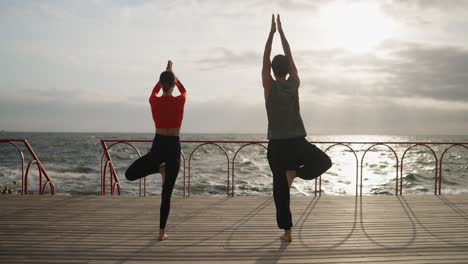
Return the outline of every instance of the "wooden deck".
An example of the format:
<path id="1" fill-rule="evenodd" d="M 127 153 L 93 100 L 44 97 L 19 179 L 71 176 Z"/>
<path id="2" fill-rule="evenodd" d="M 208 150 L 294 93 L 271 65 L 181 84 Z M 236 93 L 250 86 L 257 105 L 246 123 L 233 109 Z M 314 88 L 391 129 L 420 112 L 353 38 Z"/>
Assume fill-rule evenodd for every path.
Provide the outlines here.
<path id="1" fill-rule="evenodd" d="M 37 262 L 60 263 L 142 263 L 182 262 L 189 263 L 352 263 L 360 262 L 379 263 L 468 263 L 468 196 L 425 196 L 365 196 L 361 198 L 325 196 L 321 197 L 292 197 L 294 241 L 290 244 L 282 243 L 278 238 L 281 233 L 276 227 L 273 202 L 271 197 L 244 197 L 226 198 L 222 197 L 174 198 L 167 228 L 170 239 L 161 243 L 156 240 L 159 215 L 159 197 L 71 197 L 67 196 L 45 197 L 31 196 L 25 197 L 3 196 L 0 200 L 0 263 L 20 263 Z"/>

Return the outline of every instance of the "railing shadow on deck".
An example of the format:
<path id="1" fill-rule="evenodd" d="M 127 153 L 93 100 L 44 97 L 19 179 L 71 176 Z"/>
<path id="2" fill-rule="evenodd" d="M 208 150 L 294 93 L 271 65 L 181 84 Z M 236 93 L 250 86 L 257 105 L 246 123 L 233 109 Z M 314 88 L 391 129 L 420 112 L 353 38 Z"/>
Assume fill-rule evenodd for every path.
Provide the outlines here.
<path id="1" fill-rule="evenodd" d="M 468 245 L 448 241 L 442 237 L 438 237 L 436 231 L 424 225 L 404 196 L 395 196 L 390 200 L 396 202 L 396 206 L 400 205 L 408 218 L 408 228 L 402 227 L 402 232 L 407 234 L 400 236 L 395 236 L 398 240 L 391 240 L 380 241 L 369 232 L 363 208 L 367 196 L 354 196 L 354 212 L 349 215 L 355 220 L 350 223 L 350 230 L 346 233 L 342 232 L 343 237 L 337 240 L 330 245 L 324 245 L 322 239 L 317 239 L 321 244 L 311 243 L 316 237 L 309 232 L 303 233 L 305 229 L 321 231 L 310 222 L 310 216 L 314 219 L 320 218 L 322 215 L 313 215 L 323 198 L 319 197 L 312 197 L 302 214 L 296 214 L 297 219 L 293 228 L 295 234 L 299 238 L 292 242 L 294 246 L 300 243 L 301 252 L 305 250 L 310 253 L 315 252 L 319 253 L 328 252 L 342 253 L 351 250 L 347 242 L 355 236 L 363 237 L 376 246 L 375 250 L 382 252 L 395 251 L 410 249 L 417 244 L 417 240 L 426 237 L 421 233 L 421 229 L 439 241 L 451 247 L 461 249 L 468 249 Z M 172 245 L 163 252 L 175 255 L 179 252 L 201 247 L 212 240 L 219 236 L 225 236 L 223 246 L 224 253 L 239 253 L 246 257 L 255 259 L 256 263 L 274 263 L 280 260 L 289 244 L 283 242 L 279 239 L 280 231 L 277 236 L 274 235 L 270 238 L 258 237 L 258 244 L 249 244 L 248 248 L 242 240 L 243 227 L 249 228 L 249 222 L 254 221 L 266 207 L 272 207 L 272 198 L 263 199 L 254 207 L 240 215 L 231 225 L 224 227 L 217 227 L 211 232 L 206 233 L 184 245 Z M 232 199 L 225 197 L 217 200 L 189 214 L 203 218 L 210 209 L 214 210 L 218 207 L 222 207 Z M 139 245 L 133 253 L 122 261 L 137 260 L 139 253 L 145 252 L 160 243 L 155 238 L 144 245 Z M 178 224 L 182 224 L 189 219 L 183 218 L 170 224 L 169 228 L 176 229 Z M 152 231 L 148 234 L 156 235 L 156 231 Z M 305 228 L 305 223 L 309 223 L 309 227 Z"/>
<path id="2" fill-rule="evenodd" d="M 345 142 L 323 141 L 313 141 L 310 143 L 329 146 L 325 148 L 324 152 L 329 152 L 332 148 L 341 147 L 352 153 L 355 160 L 355 196 L 363 196 L 363 185 L 365 157 L 368 152 L 379 146 L 383 146 L 390 150 L 395 159 L 395 195 L 403 195 L 403 183 L 404 161 L 412 149 L 418 147 L 423 147 L 429 151 L 434 158 L 434 190 L 433 192 L 436 196 L 441 194 L 442 178 L 442 166 L 444 161 L 444 157 L 449 150 L 457 146 L 468 149 L 468 142 Z M 236 159 L 244 148 L 250 146 L 258 146 L 262 149 L 267 149 L 266 145 L 269 141 L 236 141 L 220 140 L 216 141 L 204 140 L 182 140 L 182 144 L 195 144 L 194 148 L 188 155 L 188 167 L 183 152 L 182 154 L 183 164 L 181 164 L 183 175 L 183 196 L 186 197 L 190 196 L 190 189 L 192 181 L 192 159 L 195 152 L 203 146 L 208 145 L 218 147 L 226 158 L 226 195 L 232 197 L 235 195 L 235 187 Z M 118 175 L 115 168 L 115 164 L 111 157 L 110 150 L 113 146 L 120 144 L 126 145 L 134 150 L 141 156 L 139 149 L 132 144 L 137 143 L 151 143 L 151 140 L 101 139 L 101 145 L 103 150 L 103 154 L 101 160 L 101 196 L 106 195 L 106 178 L 110 184 L 109 190 L 111 195 L 121 195 L 121 189 Z M 313 196 L 320 196 L 322 193 L 322 176 L 313 180 L 314 188 Z M 146 177 L 139 181 L 139 196 L 146 196 Z M 232 159 L 230 159 L 228 153 L 222 146 L 228 144 L 238 146 L 234 153 Z M 355 146 L 363 147 L 367 145 L 359 160 Z M 393 146 L 405 146 L 402 156 L 397 154 Z M 434 146 L 440 146 L 445 147 L 441 156 L 437 156 Z"/>
<path id="3" fill-rule="evenodd" d="M 448 206 L 456 213 L 461 217 L 468 221 L 468 217 L 467 213 L 466 213 L 446 197 L 442 195 L 437 197 Z"/>
<path id="4" fill-rule="evenodd" d="M 253 218 L 260 212 L 267 207 L 271 205 L 273 199 L 269 198 L 259 204 L 254 208 L 248 212 L 239 219 L 234 221 L 229 227 L 219 230 L 207 236 L 203 236 L 193 241 L 189 245 L 177 246 L 172 246 L 164 251 L 167 253 L 177 253 L 182 250 L 186 250 L 200 245 L 218 236 L 228 232 L 231 233 L 226 240 L 224 248 L 231 252 L 235 250 L 230 243 L 234 235 L 238 229 L 240 227 Z M 229 200 L 229 196 L 224 198 L 220 198 L 206 206 L 197 210 L 189 215 L 188 217 L 183 217 L 182 219 L 174 221 L 174 223 L 170 223 L 168 228 L 175 228 L 179 225 L 189 220 L 194 217 L 199 216 L 216 206 L 220 206 Z M 140 248 L 133 254 L 136 256 L 142 252 L 146 252 L 148 249 L 161 242 L 155 239 Z M 241 251 L 246 253 L 250 252 L 254 252 L 259 249 L 276 242 L 276 238 L 270 242 L 264 245 L 260 245 L 260 246 L 247 251 L 244 249 Z M 125 263 L 133 258 L 129 257 L 121 260 L 122 261 L 117 263 Z M 155 234 L 155 231 L 151 232 Z"/>
<path id="5" fill-rule="evenodd" d="M 294 229 L 297 230 L 299 243 L 306 248 L 315 249 L 318 247 L 315 245 L 311 245 L 309 241 L 307 241 L 305 233 L 305 223 L 308 218 L 312 215 L 313 211 L 319 202 L 320 201 L 320 197 L 317 198 L 312 200 L 296 222 Z M 354 208 L 352 225 L 349 232 L 344 236 L 344 238 L 336 242 L 329 246 L 323 245 L 320 246 L 320 250 L 329 250 L 338 248 L 351 238 L 353 234 L 356 229 L 358 222 L 357 215 L 358 217 L 358 200 L 361 200 L 359 196 L 355 196 Z M 316 216 L 315 218 L 320 218 L 320 216 Z M 310 233 L 308 236 L 310 237 Z"/>
<path id="6" fill-rule="evenodd" d="M 311 250 L 333 250 L 338 248 L 347 242 L 360 227 L 366 238 L 374 244 L 385 249 L 403 249 L 408 247 L 413 244 L 416 238 L 416 226 L 409 213 L 402 204 L 402 206 L 412 226 L 411 238 L 407 242 L 403 242 L 401 246 L 397 246 L 387 245 L 383 242 L 379 242 L 369 234 L 364 220 L 363 205 L 363 200 L 366 197 L 360 196 L 355 196 L 354 203 L 354 210 L 352 214 L 353 219 L 349 231 L 343 237 L 336 242 L 334 242 L 330 245 L 324 245 L 323 243 L 320 245 L 311 244 L 304 233 L 306 220 L 312 215 L 313 211 L 318 204 L 320 198 L 312 201 L 299 218 L 295 227 L 294 230 L 298 230 L 298 238 L 299 242 L 304 248 L 308 248 Z M 320 219 L 321 215 L 316 215 L 313 220 Z M 310 237 L 311 233 L 306 235 Z"/>
<path id="7" fill-rule="evenodd" d="M 446 237 L 442 237 L 437 234 L 438 230 L 432 230 L 425 224 L 424 224 L 418 216 L 413 209 L 413 208 L 406 199 L 402 196 L 399 199 L 403 206 L 406 207 L 409 214 L 422 229 L 426 232 L 432 237 L 443 243 L 452 247 L 468 250 L 468 245 L 467 243 L 461 244 L 455 243 L 457 242 L 448 241 Z M 451 203 L 446 200 L 447 199 L 439 198 L 442 196 L 438 196 L 438 197 L 448 208 L 453 209 L 455 213 L 459 214 L 465 225 L 468 220 L 465 215 L 462 214 L 458 211 L 453 208 Z M 465 229 L 466 234 L 464 235 L 468 236 L 468 230 Z"/>
<path id="8" fill-rule="evenodd" d="M 320 198 L 312 200 L 296 222 L 294 229 L 298 234 L 299 242 L 304 248 L 308 248 L 312 251 L 333 250 L 338 248 L 351 238 L 355 232 L 360 229 L 366 238 L 375 245 L 386 250 L 399 250 L 408 248 L 413 245 L 418 237 L 418 232 L 420 237 L 422 232 L 417 228 L 420 228 L 432 237 L 440 242 L 455 248 L 464 249 L 468 249 L 468 244 L 464 243 L 458 243 L 448 240 L 447 237 L 437 235 L 438 230 L 433 230 L 422 221 L 420 216 L 414 211 L 413 207 L 404 196 L 396 196 L 398 203 L 401 207 L 409 221 L 402 221 L 409 224 L 411 228 L 406 228 L 400 224 L 396 229 L 402 232 L 401 241 L 379 241 L 378 238 L 373 237 L 368 227 L 369 221 L 364 220 L 366 214 L 363 208 L 363 203 L 367 196 L 355 196 L 353 219 L 350 230 L 343 238 L 329 246 L 323 244 L 317 245 L 313 244 L 306 238 L 311 236 L 317 238 L 309 233 L 304 234 L 306 220 L 309 218 L 318 204 L 319 206 Z M 447 198 L 443 196 L 435 196 L 455 213 L 459 215 L 462 225 L 468 221 L 468 217 L 466 213 Z M 321 215 L 314 215 L 314 220 L 320 219 Z M 389 224 L 384 219 L 382 224 Z M 375 217 L 377 213 L 373 212 L 372 216 Z M 468 236 L 468 229 L 464 235 Z M 311 229 L 314 229 L 311 222 Z"/>

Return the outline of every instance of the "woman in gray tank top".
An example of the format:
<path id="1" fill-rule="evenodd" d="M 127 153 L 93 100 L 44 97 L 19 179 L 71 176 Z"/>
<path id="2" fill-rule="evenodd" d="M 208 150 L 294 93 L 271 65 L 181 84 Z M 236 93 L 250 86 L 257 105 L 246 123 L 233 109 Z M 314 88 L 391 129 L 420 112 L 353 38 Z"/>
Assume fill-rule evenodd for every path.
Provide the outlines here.
<path id="1" fill-rule="evenodd" d="M 306 140 L 306 131 L 300 113 L 298 88 L 299 90 L 300 82 L 297 69 L 292 56 L 289 44 L 283 32 L 279 14 L 277 18 L 278 30 L 285 55 L 277 55 L 270 61 L 272 43 L 276 27 L 275 19 L 273 14 L 270 34 L 265 47 L 262 72 L 262 81 L 268 120 L 268 151 L 267 156 L 273 176 L 273 193 L 276 209 L 277 226 L 285 231 L 281 239 L 292 242 L 292 219 L 290 207 L 290 188 L 295 176 L 305 179 L 315 179 L 331 167 L 331 160 L 326 154 Z M 275 79 L 270 75 L 272 69 Z"/>

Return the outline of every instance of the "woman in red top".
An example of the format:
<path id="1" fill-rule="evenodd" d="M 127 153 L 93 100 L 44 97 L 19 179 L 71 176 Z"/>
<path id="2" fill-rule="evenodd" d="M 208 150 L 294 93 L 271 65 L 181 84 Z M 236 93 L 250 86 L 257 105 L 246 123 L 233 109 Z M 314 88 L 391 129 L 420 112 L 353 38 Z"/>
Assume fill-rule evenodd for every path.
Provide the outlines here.
<path id="1" fill-rule="evenodd" d="M 154 173 L 160 173 L 162 177 L 162 195 L 160 211 L 160 224 L 159 241 L 165 240 L 168 236 L 164 232 L 170 209 L 170 201 L 172 193 L 180 167 L 180 159 L 181 151 L 179 138 L 180 128 L 181 127 L 186 99 L 186 91 L 180 80 L 177 79 L 172 71 L 172 62 L 168 61 L 166 71 L 161 73 L 159 81 L 154 88 L 150 96 L 149 100 L 156 129 L 156 134 L 150 152 L 135 161 L 127 170 L 125 175 L 128 180 L 133 181 Z M 175 85 L 180 92 L 180 96 L 172 96 Z M 162 87 L 163 93 L 160 97 L 158 95 Z"/>

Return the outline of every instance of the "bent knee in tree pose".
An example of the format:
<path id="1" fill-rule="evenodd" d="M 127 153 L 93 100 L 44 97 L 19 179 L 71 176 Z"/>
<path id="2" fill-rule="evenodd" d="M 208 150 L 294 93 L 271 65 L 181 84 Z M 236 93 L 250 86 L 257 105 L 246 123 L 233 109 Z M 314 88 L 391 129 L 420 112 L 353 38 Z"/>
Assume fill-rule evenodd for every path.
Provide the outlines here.
<path id="1" fill-rule="evenodd" d="M 181 150 L 179 136 L 183 118 L 184 110 L 187 94 L 185 89 L 181 82 L 172 71 L 172 62 L 168 61 L 166 71 L 162 72 L 158 81 L 151 93 L 149 99 L 156 132 L 151 149 L 148 153 L 135 161 L 127 170 L 125 175 L 128 180 L 133 181 L 154 173 L 160 173 L 162 177 L 162 188 L 160 214 L 160 225 L 159 240 L 164 240 L 168 237 L 165 232 L 165 228 L 169 213 L 171 197 L 173 190 L 180 168 L 180 160 Z M 175 86 L 179 89 L 180 95 L 176 96 L 172 95 Z M 158 95 L 162 89 L 162 95 Z"/>
<path id="2" fill-rule="evenodd" d="M 264 91 L 264 96 L 268 120 L 268 140 L 269 138 L 267 157 L 273 176 L 273 193 L 276 210 L 276 218 L 278 227 L 286 232 L 280 237 L 287 241 L 292 242 L 291 229 L 293 225 L 290 207 L 290 187 L 295 177 L 306 179 L 314 179 L 322 174 L 331 167 L 332 163 L 329 157 L 319 149 L 306 140 L 306 132 L 300 112 L 298 91 L 300 86 L 300 80 L 297 68 L 293 59 L 290 47 L 284 33 L 279 14 L 276 19 L 272 14 L 271 29 L 266 44 L 263 57 L 262 80 Z M 273 37 L 277 30 L 279 33 L 284 53 L 275 56 L 272 61 L 270 60 Z M 274 79 L 271 74 L 273 70 Z"/>

